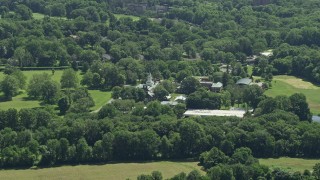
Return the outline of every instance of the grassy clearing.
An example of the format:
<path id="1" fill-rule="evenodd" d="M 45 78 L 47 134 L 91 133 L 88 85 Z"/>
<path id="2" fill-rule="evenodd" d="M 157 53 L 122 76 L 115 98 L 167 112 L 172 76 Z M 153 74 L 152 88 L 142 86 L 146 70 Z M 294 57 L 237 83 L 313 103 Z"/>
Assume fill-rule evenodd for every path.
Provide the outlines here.
<path id="1" fill-rule="evenodd" d="M 25 108 L 30 108 L 39 107 L 41 106 L 39 101 L 32 100 L 28 100 L 26 91 L 23 91 L 22 93 L 17 96 L 13 97 L 13 101 L 0 102 L 0 109 L 2 110 L 6 110 L 10 108 L 14 108 L 18 109 Z M 111 99 L 111 92 L 105 92 L 97 90 L 88 90 L 91 95 L 95 103 L 95 105 L 92 109 L 92 110 L 96 110 L 98 109 L 105 104 Z M 29 81 L 32 77 L 34 74 L 38 74 L 47 73 L 51 75 L 53 81 L 60 82 L 61 77 L 63 73 L 63 70 L 56 70 L 53 76 L 51 70 L 36 70 L 34 71 L 23 71 L 23 72 L 27 79 L 26 81 L 29 82 Z M 1 72 L 0 73 L 0 81 L 2 81 L 5 75 Z M 79 78 L 80 80 L 82 76 L 78 73 Z"/>
<path id="2" fill-rule="evenodd" d="M 38 13 L 33 13 L 33 18 L 37 20 L 41 20 L 46 16 L 44 14 Z M 66 20 L 68 18 L 64 17 L 52 17 L 54 16 L 51 17 L 49 18 L 60 19 Z"/>
<path id="3" fill-rule="evenodd" d="M 268 96 L 274 97 L 278 95 L 291 95 L 295 93 L 303 93 L 307 98 L 308 103 L 311 110 L 313 114 L 319 114 L 320 112 L 320 98 L 318 98 L 320 94 L 320 87 L 296 77 L 290 76 L 280 75 L 282 76 L 275 76 L 273 79 L 272 84 L 272 88 L 266 91 L 265 94 Z"/>
<path id="4" fill-rule="evenodd" d="M 92 110 L 96 110 L 100 108 L 108 102 L 111 98 L 111 93 L 110 91 L 106 92 L 97 90 L 89 90 L 89 92 L 91 95 L 95 103 L 95 106 L 90 109 Z"/>
<path id="5" fill-rule="evenodd" d="M 197 162 L 172 162 L 165 161 L 161 162 L 134 163 L 123 163 L 100 165 L 90 165 L 68 166 L 57 167 L 41 169 L 33 170 L 29 169 L 25 170 L 4 170 L 0 171 L 0 175 L 1 179 L 13 180 L 18 179 L 34 180 L 39 179 L 66 179 L 70 180 L 77 179 L 97 179 L 120 180 L 124 180 L 128 178 L 132 179 L 136 179 L 138 175 L 143 174 L 151 174 L 151 172 L 156 170 L 162 172 L 164 179 L 172 177 L 180 172 L 184 172 L 188 173 L 194 170 L 198 170 L 205 175 L 205 172 L 201 171 L 199 165 L 198 167 Z"/>
<path id="6" fill-rule="evenodd" d="M 307 169 L 308 170 L 312 171 L 313 167 L 316 163 L 320 163 L 320 160 L 310 159 L 293 158 L 289 158 L 283 157 L 281 158 L 276 159 L 272 158 L 264 159 L 259 159 L 260 164 L 266 165 L 273 169 L 276 168 L 280 168 L 280 169 L 288 171 L 293 172 L 299 171 L 302 172 Z"/>
<path id="7" fill-rule="evenodd" d="M 114 15 L 117 19 L 124 18 L 130 18 L 134 21 L 136 21 L 140 20 L 140 17 L 131 15 L 119 14 L 114 14 Z"/>
<path id="8" fill-rule="evenodd" d="M 0 102 L 0 109 L 2 110 L 6 110 L 11 108 L 15 108 L 15 109 L 19 110 L 23 108 L 30 108 L 39 107 L 41 106 L 39 101 L 33 100 L 29 100 L 26 92 L 22 92 L 22 93 L 12 98 L 14 99 L 11 101 Z M 0 94 L 1 97 L 3 95 L 1 94 Z"/>
<path id="9" fill-rule="evenodd" d="M 253 66 L 249 65 L 247 67 L 247 71 L 250 76 L 253 72 Z"/>

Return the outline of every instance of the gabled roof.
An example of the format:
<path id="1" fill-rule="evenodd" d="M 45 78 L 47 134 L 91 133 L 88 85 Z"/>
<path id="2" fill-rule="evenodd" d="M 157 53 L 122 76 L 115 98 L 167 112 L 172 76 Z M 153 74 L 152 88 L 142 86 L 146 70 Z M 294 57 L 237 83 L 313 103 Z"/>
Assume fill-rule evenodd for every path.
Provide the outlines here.
<path id="1" fill-rule="evenodd" d="M 252 81 L 252 79 L 248 78 L 244 78 L 239 80 L 235 83 L 238 85 L 249 85 Z"/>
<path id="2" fill-rule="evenodd" d="M 216 82 L 218 83 L 213 83 L 211 87 L 214 88 L 219 88 L 223 87 L 223 84 L 220 82 Z"/>

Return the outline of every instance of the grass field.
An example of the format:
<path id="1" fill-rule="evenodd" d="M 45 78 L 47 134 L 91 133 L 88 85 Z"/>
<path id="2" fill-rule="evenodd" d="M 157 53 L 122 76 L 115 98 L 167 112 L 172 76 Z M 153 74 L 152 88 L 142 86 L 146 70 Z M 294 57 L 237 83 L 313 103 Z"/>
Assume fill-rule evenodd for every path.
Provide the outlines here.
<path id="1" fill-rule="evenodd" d="M 292 76 L 280 75 L 282 76 L 274 76 L 272 83 L 272 88 L 271 88 L 264 93 L 268 96 L 274 97 L 278 95 L 291 95 L 295 93 L 303 93 L 307 98 L 308 103 L 311 110 L 313 114 L 319 114 L 320 112 L 320 97 L 319 99 L 320 93 L 320 87 L 296 77 Z"/>
<path id="2" fill-rule="evenodd" d="M 114 14 L 114 15 L 117 19 L 124 18 L 130 18 L 134 21 L 136 21 L 140 20 L 140 17 L 131 15 L 119 14 Z"/>
<path id="3" fill-rule="evenodd" d="M 89 90 L 89 92 L 91 95 L 95 103 L 95 106 L 90 109 L 92 110 L 96 110 L 98 109 L 107 103 L 111 98 L 111 92 L 107 92 L 96 90 Z"/>
<path id="4" fill-rule="evenodd" d="M 151 172 L 156 170 L 162 172 L 164 179 L 172 177 L 177 174 L 181 172 L 188 173 L 193 170 L 198 170 L 205 175 L 205 172 L 200 170 L 200 166 L 197 165 L 198 162 L 172 162 L 164 161 L 162 162 L 133 163 L 123 163 L 100 165 L 89 165 L 67 166 L 39 169 L 34 170 L 30 169 L 24 170 L 1 170 L 0 175 L 1 179 L 11 180 L 20 179 L 29 180 L 46 179 L 59 179 L 63 180 L 82 179 L 97 179 L 120 180 L 124 180 L 128 178 L 132 179 L 136 179 L 138 175 L 143 174 L 151 174 Z"/>
<path id="5" fill-rule="evenodd" d="M 44 14 L 38 13 L 33 13 L 33 18 L 38 20 L 42 20 L 45 16 Z M 61 19 L 65 20 L 68 18 L 64 17 L 51 17 L 49 18 Z"/>
<path id="6" fill-rule="evenodd" d="M 26 91 L 22 91 L 24 92 L 22 93 L 17 96 L 13 97 L 13 101 L 0 102 L 0 109 L 2 110 L 6 110 L 10 108 L 14 108 L 18 109 L 25 108 L 30 108 L 39 107 L 41 106 L 39 101 L 32 100 L 28 100 Z M 111 92 L 107 92 L 96 90 L 88 90 L 91 95 L 95 103 L 95 106 L 90 109 L 94 110 L 98 109 L 105 104 L 111 99 Z M 51 70 L 38 70 L 36 71 L 23 71 L 23 72 L 27 79 L 27 82 L 31 79 L 34 74 L 39 74 L 46 73 L 50 74 L 53 80 L 59 83 L 63 72 L 62 70 L 56 70 L 53 76 Z M 4 78 L 4 74 L 0 72 L 0 82 Z M 79 72 L 79 79 L 81 79 L 81 76 Z"/>
<path id="7" fill-rule="evenodd" d="M 274 158 L 263 159 L 259 159 L 260 164 L 266 165 L 268 166 L 272 169 L 277 168 L 288 171 L 293 172 L 299 171 L 302 172 L 307 169 L 308 170 L 312 171 L 313 167 L 316 163 L 320 163 L 320 158 L 319 160 L 311 159 L 292 158 L 287 158 L 283 157 L 283 158 L 274 159 Z"/>

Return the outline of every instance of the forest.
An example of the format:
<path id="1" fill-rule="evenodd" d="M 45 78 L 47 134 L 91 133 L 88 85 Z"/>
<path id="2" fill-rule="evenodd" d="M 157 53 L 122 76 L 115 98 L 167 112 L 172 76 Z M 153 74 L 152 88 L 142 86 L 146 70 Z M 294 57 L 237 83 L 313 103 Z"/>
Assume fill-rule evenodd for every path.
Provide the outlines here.
<path id="1" fill-rule="evenodd" d="M 0 74 L 0 103 L 13 100 L 19 93 L 26 92 L 27 98 L 41 103 L 41 107 L 0 110 L 0 169 L 46 167 L 69 164 L 88 164 L 130 161 L 196 159 L 206 172 L 205 176 L 195 172 L 177 174 L 173 179 L 320 179 L 320 164 L 315 165 L 313 172 L 308 171 L 291 173 L 259 164 L 258 158 L 285 157 L 320 158 L 320 124 L 312 121 L 312 114 L 305 94 L 299 93 L 269 97 L 264 94 L 272 85 L 273 77 L 279 75 L 290 75 L 318 85 L 320 81 L 320 33 L 319 24 L 320 2 L 313 0 L 271 0 L 267 1 L 249 0 L 162 0 L 158 1 L 98 0 L 24 0 L 20 1 L 0 0 Z M 230 109 L 232 106 L 246 110 L 244 118 L 230 117 L 183 117 L 186 109 Z M 113 99 L 95 111 L 91 109 L 95 104 L 89 90 L 111 91 Z M 200 81 L 205 77 L 209 82 L 222 84 L 222 91 L 214 92 Z M 174 105 L 163 105 L 172 96 L 183 95 L 186 99 Z M 161 179 L 161 173 L 153 171 L 152 175 L 140 175 L 138 179 Z M 27 79 L 24 72 L 46 69 L 51 73 L 36 74 Z M 244 78 L 251 79 L 254 85 L 238 85 L 239 80 Z M 64 71 L 59 82 L 52 78 L 56 71 Z M 144 86 L 152 82 L 152 92 Z M 267 50 L 271 55 L 262 55 Z"/>

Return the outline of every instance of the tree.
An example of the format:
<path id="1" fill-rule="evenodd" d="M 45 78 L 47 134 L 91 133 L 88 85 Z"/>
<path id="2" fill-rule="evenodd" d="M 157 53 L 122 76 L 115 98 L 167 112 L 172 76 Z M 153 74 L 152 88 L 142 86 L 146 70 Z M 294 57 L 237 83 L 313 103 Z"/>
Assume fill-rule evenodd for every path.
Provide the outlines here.
<path id="1" fill-rule="evenodd" d="M 37 99 L 35 98 L 37 98 L 41 97 L 42 93 L 41 89 L 42 90 L 43 89 L 42 87 L 44 82 L 50 80 L 52 80 L 51 79 L 50 75 L 46 73 L 41 73 L 43 74 L 34 74 L 30 80 L 28 84 L 27 92 L 29 97 Z"/>
<path id="2" fill-rule="evenodd" d="M 169 96 L 169 92 L 161 85 L 157 86 L 154 90 L 154 93 L 156 98 L 161 101 L 167 100 L 167 96 Z"/>
<path id="3" fill-rule="evenodd" d="M 115 109 L 114 105 L 110 104 L 107 104 L 105 105 L 99 110 L 98 115 L 99 119 L 102 119 L 106 117 L 112 118 L 115 117 L 117 112 L 116 111 L 116 107 Z"/>
<path id="4" fill-rule="evenodd" d="M 319 163 L 315 164 L 315 166 L 313 167 L 313 171 L 312 175 L 316 177 L 316 179 L 320 179 L 320 163 Z"/>
<path id="5" fill-rule="evenodd" d="M 86 140 L 83 138 L 82 138 L 78 140 L 76 147 L 76 158 L 77 162 L 87 162 L 91 159 L 92 155 L 92 148 L 88 145 Z"/>
<path id="6" fill-rule="evenodd" d="M 39 90 L 41 91 L 42 100 L 46 103 L 50 104 L 54 104 L 56 101 L 58 97 L 60 90 L 60 85 L 56 82 L 52 80 L 45 80 Z"/>
<path id="7" fill-rule="evenodd" d="M 205 167 L 203 168 L 209 169 L 218 165 L 221 164 L 227 163 L 229 160 L 228 156 L 227 156 L 221 151 L 217 148 L 215 147 L 210 150 L 211 151 L 207 151 L 203 153 L 202 152 L 199 158 L 200 160 L 200 164 Z"/>
<path id="8" fill-rule="evenodd" d="M 260 99 L 263 94 L 263 90 L 257 85 L 249 85 L 251 86 L 247 86 L 244 90 L 243 94 L 243 98 L 244 102 L 248 103 L 248 105 L 255 109 L 258 105 L 260 101 Z"/>
<path id="9" fill-rule="evenodd" d="M 182 151 L 183 155 L 187 155 L 185 156 L 197 154 L 202 151 L 201 146 L 201 140 L 204 136 L 204 131 L 202 127 L 197 123 L 191 120 L 185 120 L 187 121 L 183 121 L 179 127 L 179 131 L 181 136 L 181 146 L 183 147 Z"/>
<path id="10" fill-rule="evenodd" d="M 22 127 L 26 128 L 27 129 L 33 129 L 36 125 L 36 114 L 33 109 L 21 109 L 19 112 L 19 116 Z"/>
<path id="11" fill-rule="evenodd" d="M 61 78 L 60 82 L 61 84 L 61 88 L 77 88 L 79 84 L 79 80 L 76 72 L 72 69 L 68 69 L 64 70 L 62 75 Z"/>
<path id="12" fill-rule="evenodd" d="M 21 71 L 17 69 L 17 70 L 14 71 L 11 75 L 17 79 L 18 81 L 19 87 L 20 89 L 24 89 L 26 84 L 26 78 L 27 80 L 26 76 L 21 72 L 23 71 Z"/>
<path id="13" fill-rule="evenodd" d="M 191 93 L 195 92 L 200 85 L 200 83 L 196 78 L 192 77 L 188 77 L 183 80 L 182 80 L 180 88 L 181 93 L 187 94 L 191 94 Z"/>
<path id="14" fill-rule="evenodd" d="M 27 20 L 32 19 L 32 10 L 30 9 L 26 6 L 22 4 L 18 5 L 16 7 L 16 12 L 21 19 L 23 20 Z"/>
<path id="15" fill-rule="evenodd" d="M 273 98 L 269 98 L 271 97 L 267 98 L 261 101 L 260 102 L 258 105 L 259 108 L 261 108 L 261 114 L 266 114 L 271 113 L 275 110 L 277 109 L 277 101 Z"/>
<path id="16" fill-rule="evenodd" d="M 8 100 L 12 100 L 12 97 L 16 95 L 17 93 L 18 95 L 19 86 L 19 82 L 15 77 L 11 75 L 7 75 L 1 83 L 1 89 L 4 94 L 6 99 Z"/>
<path id="17" fill-rule="evenodd" d="M 162 180 L 163 178 L 162 173 L 158 171 L 153 171 L 151 174 L 153 178 L 153 180 Z"/>
<path id="18" fill-rule="evenodd" d="M 290 110 L 294 113 L 299 116 L 300 120 L 304 120 L 311 121 L 311 113 L 307 102 L 306 99 L 305 95 L 301 93 L 295 93 L 289 97 L 291 103 L 291 107 Z"/>
<path id="19" fill-rule="evenodd" d="M 58 102 L 58 106 L 60 111 L 60 115 L 61 113 L 62 115 L 66 113 L 70 107 L 71 104 L 69 99 L 68 97 L 65 97 L 61 98 Z"/>

